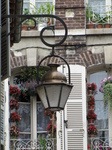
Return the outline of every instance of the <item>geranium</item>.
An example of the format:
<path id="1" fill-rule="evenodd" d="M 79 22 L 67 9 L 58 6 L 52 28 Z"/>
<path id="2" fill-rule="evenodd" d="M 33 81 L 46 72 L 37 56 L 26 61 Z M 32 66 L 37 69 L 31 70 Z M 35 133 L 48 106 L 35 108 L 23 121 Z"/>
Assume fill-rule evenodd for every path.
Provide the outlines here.
<path id="1" fill-rule="evenodd" d="M 10 96 L 17 97 L 20 95 L 20 91 L 17 86 L 10 86 L 10 91 L 9 92 Z"/>
<path id="2" fill-rule="evenodd" d="M 50 116 L 51 119 L 52 117 L 52 112 L 49 110 L 45 110 L 45 112 L 44 112 L 46 116 Z"/>
<path id="3" fill-rule="evenodd" d="M 92 134 L 97 135 L 98 131 L 96 127 L 93 125 L 92 125 L 88 127 L 88 134 L 91 135 Z"/>
<path id="4" fill-rule="evenodd" d="M 15 108 L 16 109 L 20 108 L 19 107 L 18 100 L 14 99 L 16 98 L 11 98 L 10 103 L 10 108 L 11 110 Z"/>
<path id="5" fill-rule="evenodd" d="M 17 137 L 19 136 L 19 128 L 15 127 L 17 126 L 12 125 L 10 129 L 10 135 L 16 138 Z"/>
<path id="6" fill-rule="evenodd" d="M 88 113 L 87 119 L 92 119 L 96 120 L 97 116 L 94 112 L 93 110 L 90 110 Z"/>
<path id="7" fill-rule="evenodd" d="M 49 131 L 49 133 L 52 133 L 52 127 L 53 129 L 54 134 L 56 131 L 56 126 L 52 125 L 52 121 L 51 123 L 50 121 L 47 127 L 47 131 Z"/>
<path id="8" fill-rule="evenodd" d="M 10 121 L 13 122 L 19 122 L 21 119 L 17 112 L 14 112 L 10 114 Z"/>
<path id="9" fill-rule="evenodd" d="M 91 83 L 87 83 L 87 90 L 91 90 L 95 91 L 97 89 L 97 85 L 93 82 L 94 83 L 89 84 Z"/>
<path id="10" fill-rule="evenodd" d="M 88 105 L 95 105 L 95 101 L 93 96 L 90 96 L 89 98 Z"/>

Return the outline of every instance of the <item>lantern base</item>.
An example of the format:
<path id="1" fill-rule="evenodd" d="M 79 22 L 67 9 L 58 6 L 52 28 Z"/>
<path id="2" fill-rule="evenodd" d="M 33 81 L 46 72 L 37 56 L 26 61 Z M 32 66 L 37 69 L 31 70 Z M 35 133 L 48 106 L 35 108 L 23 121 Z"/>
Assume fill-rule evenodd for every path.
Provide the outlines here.
<path id="1" fill-rule="evenodd" d="M 55 112 L 55 111 L 59 111 L 64 110 L 64 108 L 58 107 L 51 107 L 53 108 L 49 107 L 47 108 L 45 108 L 45 110 L 49 110 Z"/>

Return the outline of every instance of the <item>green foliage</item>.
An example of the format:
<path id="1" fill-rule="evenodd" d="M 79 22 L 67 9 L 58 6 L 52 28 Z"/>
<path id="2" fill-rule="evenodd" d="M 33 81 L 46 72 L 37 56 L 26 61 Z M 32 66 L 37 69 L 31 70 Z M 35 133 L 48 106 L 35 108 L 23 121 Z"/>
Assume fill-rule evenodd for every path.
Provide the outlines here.
<path id="1" fill-rule="evenodd" d="M 21 80 L 24 82 L 30 79 L 32 80 L 35 79 L 36 81 L 37 77 L 37 67 L 26 67 L 22 69 L 21 70 Z M 39 72 L 39 78 L 40 78 L 47 72 L 48 68 L 42 67 L 40 67 Z"/>
<path id="2" fill-rule="evenodd" d="M 20 81 L 25 82 L 30 80 L 34 81 L 32 80 L 37 80 L 37 67 L 23 67 L 25 68 L 21 69 L 21 74 L 18 78 L 17 80 L 16 78 L 16 82 L 20 84 L 22 82 Z M 48 71 L 48 67 L 40 67 L 39 70 L 39 78 L 43 78 L 41 77 Z"/>
<path id="3" fill-rule="evenodd" d="M 109 83 L 105 85 L 104 88 L 104 106 L 105 104 L 105 107 L 109 100 L 110 104 L 110 106 L 109 106 L 111 110 L 112 108 L 112 83 Z"/>
<path id="4" fill-rule="evenodd" d="M 42 150 L 46 150 L 46 142 L 45 138 L 40 137 L 40 145 L 43 147 Z"/>
<path id="5" fill-rule="evenodd" d="M 87 4 L 86 11 L 86 18 L 87 22 L 91 20 L 92 20 L 93 14 L 93 12 L 90 6 L 88 5 Z"/>

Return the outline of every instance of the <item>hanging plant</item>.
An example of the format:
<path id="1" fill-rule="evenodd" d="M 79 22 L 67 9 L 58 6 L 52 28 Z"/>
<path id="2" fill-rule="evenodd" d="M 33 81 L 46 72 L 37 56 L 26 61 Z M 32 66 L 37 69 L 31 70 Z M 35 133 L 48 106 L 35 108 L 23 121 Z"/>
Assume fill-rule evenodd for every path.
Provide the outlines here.
<path id="1" fill-rule="evenodd" d="M 88 102 L 89 107 L 90 106 L 95 105 L 95 101 L 93 96 L 90 96 Z"/>
<path id="2" fill-rule="evenodd" d="M 16 98 L 17 97 L 20 95 L 20 91 L 17 86 L 10 86 L 10 91 L 9 92 L 10 96 L 12 96 Z"/>
<path id="3" fill-rule="evenodd" d="M 93 110 L 90 110 L 88 113 L 87 119 L 92 119 L 96 120 L 97 116 L 94 112 Z"/>
<path id="4" fill-rule="evenodd" d="M 15 127 L 17 126 L 12 125 L 10 129 L 10 135 L 15 138 L 19 136 L 19 128 Z"/>
<path id="5" fill-rule="evenodd" d="M 94 83 L 89 84 L 91 83 L 87 83 L 87 90 L 89 91 L 90 90 L 95 91 L 97 89 L 97 85 L 93 82 Z"/>
<path id="6" fill-rule="evenodd" d="M 22 119 L 21 118 L 18 114 L 17 112 L 14 112 L 10 114 L 10 121 L 13 122 L 18 122 Z"/>
<path id="7" fill-rule="evenodd" d="M 92 135 L 97 135 L 98 131 L 96 127 L 93 125 L 92 125 L 88 127 L 88 134 L 90 135 L 94 134 Z"/>
<path id="8" fill-rule="evenodd" d="M 110 104 L 109 103 L 110 107 L 109 105 L 110 109 L 112 109 L 112 76 L 107 77 L 109 78 L 104 78 L 101 82 L 101 87 L 100 85 L 99 91 L 104 94 L 104 105 L 105 107 L 108 103 L 109 100 Z"/>
<path id="9" fill-rule="evenodd" d="M 16 109 L 20 108 L 19 107 L 18 100 L 14 98 L 11 98 L 10 103 L 10 108 L 11 110 L 15 108 Z"/>

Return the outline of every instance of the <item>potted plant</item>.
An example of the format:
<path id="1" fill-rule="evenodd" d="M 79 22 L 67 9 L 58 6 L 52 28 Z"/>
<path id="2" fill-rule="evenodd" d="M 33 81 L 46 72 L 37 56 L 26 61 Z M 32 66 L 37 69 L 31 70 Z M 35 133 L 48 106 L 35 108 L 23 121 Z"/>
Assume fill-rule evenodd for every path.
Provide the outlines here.
<path id="1" fill-rule="evenodd" d="M 107 105 L 109 100 L 109 105 L 111 110 L 112 108 L 112 76 L 107 77 L 109 78 L 104 78 L 101 82 L 101 87 L 100 85 L 99 91 L 104 94 L 104 104 L 106 107 L 106 103 Z"/>
<path id="2" fill-rule="evenodd" d="M 54 9 L 54 5 L 51 5 L 49 2 L 44 5 L 42 3 L 38 10 L 38 14 L 53 14 Z M 54 20 L 51 18 L 41 18 L 39 19 L 38 20 L 38 30 L 40 31 L 42 28 L 47 26 L 48 25 L 52 26 L 50 25 L 54 23 Z"/>
<path id="3" fill-rule="evenodd" d="M 94 83 L 89 84 L 91 83 L 87 83 L 87 88 L 88 94 L 93 94 L 93 92 L 95 92 L 97 88 L 97 85 L 93 82 Z"/>
<path id="4" fill-rule="evenodd" d="M 11 137 L 15 138 L 19 136 L 19 128 L 15 127 L 17 126 L 12 125 L 10 129 L 10 133 Z"/>
<path id="5" fill-rule="evenodd" d="M 10 114 L 10 122 L 18 122 L 22 119 L 21 118 L 18 114 L 17 112 L 14 112 Z"/>
<path id="6" fill-rule="evenodd" d="M 93 136 L 97 135 L 98 131 L 96 127 L 94 125 L 90 125 L 88 128 L 88 134 L 89 136 Z"/>
<path id="7" fill-rule="evenodd" d="M 95 24 L 92 23 L 93 12 L 90 6 L 87 5 L 86 10 L 86 18 L 87 28 L 95 28 Z"/>
<path id="8" fill-rule="evenodd" d="M 87 117 L 89 123 L 94 123 L 94 120 L 96 120 L 97 116 L 94 112 L 93 110 L 89 110 Z"/>
<path id="9" fill-rule="evenodd" d="M 111 11 L 107 11 L 109 12 L 106 12 L 105 22 L 104 27 L 106 28 L 110 28 L 111 26 L 110 21 L 111 23 Z"/>
<path id="10" fill-rule="evenodd" d="M 90 96 L 88 102 L 88 108 L 90 109 L 94 109 L 95 103 L 94 97 L 92 96 Z"/>
<path id="11" fill-rule="evenodd" d="M 102 16 L 102 18 L 99 14 L 98 17 L 98 23 L 97 21 L 98 25 L 97 23 L 97 28 L 103 28 L 103 26 L 106 22 L 106 17 Z"/>
<path id="12" fill-rule="evenodd" d="M 10 107 L 11 111 L 13 109 L 18 109 L 19 107 L 18 100 L 14 98 L 11 98 L 10 103 Z"/>
<path id="13" fill-rule="evenodd" d="M 10 96 L 14 97 L 15 98 L 19 96 L 20 95 L 20 91 L 17 86 L 10 86 L 10 91 L 9 92 Z"/>
<path id="14" fill-rule="evenodd" d="M 93 11 L 91 7 L 87 5 L 86 10 L 86 18 L 87 28 L 91 29 L 96 27 L 95 26 L 95 25 L 97 21 L 98 15 Z"/>

